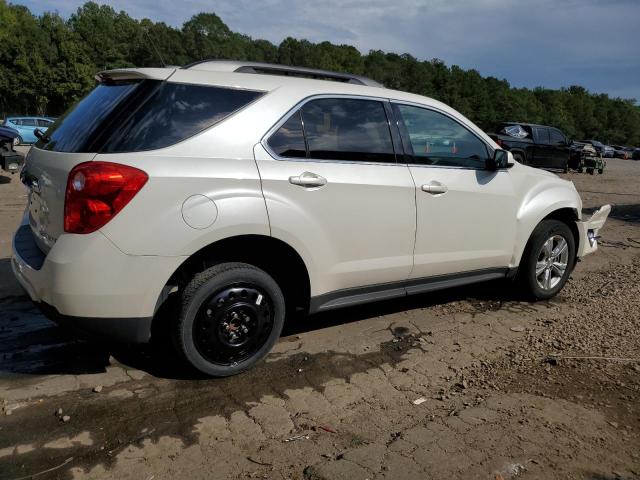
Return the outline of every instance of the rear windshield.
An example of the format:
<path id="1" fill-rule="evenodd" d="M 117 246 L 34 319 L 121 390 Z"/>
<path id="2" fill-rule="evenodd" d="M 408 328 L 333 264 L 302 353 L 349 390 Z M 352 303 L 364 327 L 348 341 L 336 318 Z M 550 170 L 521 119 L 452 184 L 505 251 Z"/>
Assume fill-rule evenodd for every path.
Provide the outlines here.
<path id="1" fill-rule="evenodd" d="M 46 137 L 36 143 L 37 148 L 62 152 L 90 152 L 111 153 L 132 152 L 157 149 L 172 145 L 188 138 L 213 125 L 261 96 L 264 92 L 208 86 L 164 82 L 152 80 L 104 83 L 99 85 L 75 106 L 57 120 L 46 132 Z"/>

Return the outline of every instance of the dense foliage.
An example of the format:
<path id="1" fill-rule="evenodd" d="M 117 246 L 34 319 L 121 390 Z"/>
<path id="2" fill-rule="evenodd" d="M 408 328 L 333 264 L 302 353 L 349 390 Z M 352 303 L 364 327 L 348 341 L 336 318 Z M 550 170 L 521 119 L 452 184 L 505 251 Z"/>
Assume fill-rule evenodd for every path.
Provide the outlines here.
<path id="1" fill-rule="evenodd" d="M 490 130 L 500 121 L 509 120 L 556 125 L 573 138 L 597 138 L 611 144 L 640 145 L 640 109 L 633 101 L 590 93 L 580 86 L 572 86 L 563 90 L 512 88 L 506 80 L 482 76 L 475 70 L 464 70 L 456 66 L 448 67 L 441 60 L 421 61 L 409 55 L 371 51 L 363 56 L 355 47 L 287 38 L 278 46 L 264 40 L 257 40 L 231 31 L 216 14 L 202 13 L 194 16 L 179 29 L 145 19 L 137 21 L 126 14 L 92 2 L 86 3 L 66 20 L 53 12 L 34 17 L 27 8 L 0 0 L 0 114 L 37 114 L 59 115 L 94 86 L 94 75 L 98 70 L 135 66 L 159 66 L 162 58 L 168 65 L 182 65 L 204 58 L 228 58 L 272 62 L 362 74 L 382 82 L 388 87 L 417 93 L 438 99 L 456 108 L 485 129 Z"/>

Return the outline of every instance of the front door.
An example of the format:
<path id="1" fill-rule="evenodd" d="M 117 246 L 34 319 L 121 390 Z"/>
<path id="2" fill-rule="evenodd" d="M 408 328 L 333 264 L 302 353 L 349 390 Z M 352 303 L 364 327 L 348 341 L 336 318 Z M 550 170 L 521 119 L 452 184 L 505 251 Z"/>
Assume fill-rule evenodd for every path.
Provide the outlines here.
<path id="1" fill-rule="evenodd" d="M 399 120 L 405 151 L 409 151 L 409 166 L 416 185 L 417 225 L 414 265 L 411 277 L 415 279 L 442 275 L 508 267 L 512 255 L 516 231 L 516 216 L 513 185 L 508 170 L 492 171 L 485 170 L 485 163 L 490 153 L 485 142 L 457 120 L 443 112 L 410 105 L 394 104 L 394 111 Z"/>

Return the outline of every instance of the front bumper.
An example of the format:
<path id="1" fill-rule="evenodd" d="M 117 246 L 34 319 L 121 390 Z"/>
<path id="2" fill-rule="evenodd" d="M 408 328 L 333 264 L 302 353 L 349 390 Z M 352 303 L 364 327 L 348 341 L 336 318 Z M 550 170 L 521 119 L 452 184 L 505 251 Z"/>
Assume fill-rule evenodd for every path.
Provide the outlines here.
<path id="1" fill-rule="evenodd" d="M 579 234 L 579 242 L 577 250 L 577 256 L 579 258 L 596 251 L 598 247 L 597 239 L 599 238 L 598 232 L 604 225 L 611 211 L 611 206 L 607 204 L 601 207 L 589 218 L 583 221 L 577 221 L 576 223 Z"/>
<path id="2" fill-rule="evenodd" d="M 124 254 L 100 232 L 84 235 L 65 234 L 60 236 L 49 253 L 45 256 L 36 245 L 26 218 L 14 237 L 13 246 L 12 268 L 16 277 L 34 302 L 41 306 L 50 318 L 59 323 L 68 324 L 79 330 L 91 331 L 124 341 L 139 342 L 148 341 L 150 324 L 156 310 L 163 287 L 185 258 L 181 257 L 135 256 Z"/>

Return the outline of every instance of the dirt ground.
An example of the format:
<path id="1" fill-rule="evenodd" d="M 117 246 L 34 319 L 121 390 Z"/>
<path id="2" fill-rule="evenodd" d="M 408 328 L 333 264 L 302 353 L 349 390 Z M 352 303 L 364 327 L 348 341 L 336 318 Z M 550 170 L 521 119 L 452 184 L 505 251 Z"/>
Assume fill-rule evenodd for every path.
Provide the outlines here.
<path id="1" fill-rule="evenodd" d="M 603 232 L 600 250 L 579 264 L 566 288 L 552 302 L 528 303 L 517 300 L 504 283 L 497 282 L 318 315 L 289 326 L 269 359 L 244 375 L 221 380 L 203 378 L 179 365 L 165 346 L 135 348 L 84 343 L 61 330 L 37 313 L 14 280 L 9 265 L 11 235 L 21 215 L 26 196 L 16 176 L 0 179 L 0 479 L 32 478 L 157 480 L 175 478 L 204 479 L 482 479 L 640 479 L 640 162 L 610 160 L 604 175 L 563 174 L 577 184 L 587 209 L 607 202 L 617 205 Z"/>

